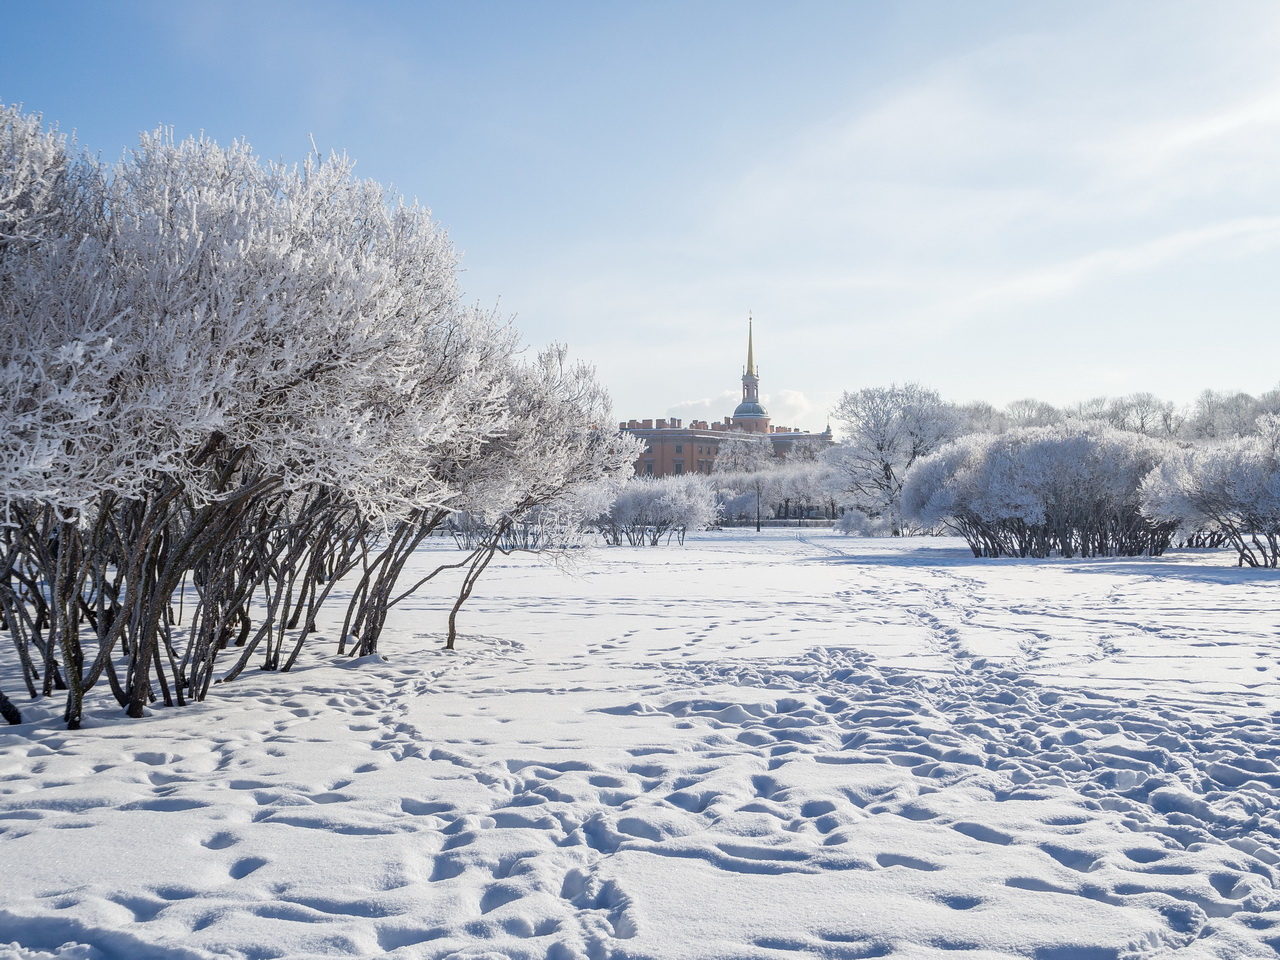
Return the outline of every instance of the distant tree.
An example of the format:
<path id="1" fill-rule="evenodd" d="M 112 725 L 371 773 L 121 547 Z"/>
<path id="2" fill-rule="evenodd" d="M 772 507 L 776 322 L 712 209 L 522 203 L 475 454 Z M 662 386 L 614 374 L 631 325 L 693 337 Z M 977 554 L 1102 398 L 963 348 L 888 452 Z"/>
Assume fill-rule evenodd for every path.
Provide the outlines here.
<path id="1" fill-rule="evenodd" d="M 1103 419 L 1116 428 L 1155 437 L 1171 437 L 1177 434 L 1181 420 L 1171 402 L 1161 400 L 1153 394 L 1142 392 L 1112 399 L 1108 405 Z"/>
<path id="2" fill-rule="evenodd" d="M 720 442 L 713 470 L 716 486 L 723 505 L 739 495 L 749 495 L 754 501 L 756 531 L 761 530 L 763 509 L 771 483 L 770 473 L 781 463 L 774 455 L 772 443 L 766 435 L 735 432 Z"/>
<path id="3" fill-rule="evenodd" d="M 1280 387 L 1276 387 L 1258 396 L 1255 401 L 1254 408 L 1258 417 L 1268 414 L 1280 416 Z M 1257 420 L 1255 418 L 1255 429 L 1259 429 Z"/>
<path id="4" fill-rule="evenodd" d="M 775 460 L 772 443 L 766 435 L 741 432 L 732 432 L 719 442 L 712 473 L 754 473 L 769 469 L 775 465 Z"/>
<path id="5" fill-rule="evenodd" d="M 1076 402 L 1062 411 L 1064 418 L 1086 421 L 1105 421 L 1113 401 L 1107 396 L 1098 396 L 1085 400 Z"/>
<path id="6" fill-rule="evenodd" d="M 1048 403 L 1029 398 L 1011 402 L 1006 407 L 1004 412 L 1008 429 L 1045 426 L 1060 422 L 1063 418 L 1062 412 Z"/>
<path id="7" fill-rule="evenodd" d="M 824 453 L 831 445 L 828 439 L 818 436 L 806 436 L 791 442 L 786 454 L 786 460 L 791 463 L 800 462 L 816 462 L 822 460 Z"/>
<path id="8" fill-rule="evenodd" d="M 659 478 L 634 477 L 618 490 L 612 504 L 596 519 L 596 525 L 609 544 L 616 545 L 626 542 L 633 546 L 654 546 L 674 538 L 682 545 L 687 531 L 702 529 L 715 522 L 718 512 L 715 496 L 710 481 L 698 473 Z"/>
<path id="9" fill-rule="evenodd" d="M 794 460 L 789 458 L 772 472 L 768 495 L 773 502 L 780 506 L 775 511 L 775 516 L 805 518 L 812 510 L 829 506 L 836 481 L 836 475 L 830 464 L 823 460 Z"/>
<path id="10" fill-rule="evenodd" d="M 1197 397 L 1187 421 L 1186 428 L 1187 435 L 1192 439 L 1218 440 L 1252 433 L 1258 416 L 1257 403 L 1251 395 L 1242 392 L 1232 393 L 1205 390 Z"/>
<path id="11" fill-rule="evenodd" d="M 989 403 L 982 401 L 976 401 L 955 407 L 957 423 L 956 436 L 973 433 L 1002 433 L 1009 425 L 1009 415 L 999 410 Z"/>
<path id="12" fill-rule="evenodd" d="M 832 414 L 843 427 L 844 440 L 829 453 L 830 462 L 842 479 L 846 496 L 854 507 L 870 517 L 884 517 L 894 535 L 902 534 L 901 491 L 907 472 L 918 459 L 931 453 L 956 436 L 961 422 L 955 408 L 942 400 L 937 393 L 912 383 L 845 393 Z"/>

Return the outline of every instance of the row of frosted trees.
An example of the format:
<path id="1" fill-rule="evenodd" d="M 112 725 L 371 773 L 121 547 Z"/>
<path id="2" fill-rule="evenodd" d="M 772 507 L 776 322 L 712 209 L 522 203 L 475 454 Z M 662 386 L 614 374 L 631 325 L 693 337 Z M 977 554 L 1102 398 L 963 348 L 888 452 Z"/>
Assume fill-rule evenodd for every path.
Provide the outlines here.
<path id="1" fill-rule="evenodd" d="M 1280 390 L 1235 407 L 1263 412 L 1218 433 L 1190 438 L 1151 428 L 1158 421 L 1150 411 L 1165 407 L 1146 395 L 1081 405 L 1070 413 L 1054 412 L 1038 425 L 1010 426 L 1011 418 L 1032 401 L 1011 405 L 1004 417 L 979 404 L 957 406 L 915 383 L 847 392 L 832 414 L 842 428 L 842 441 L 825 456 L 847 518 L 865 518 L 865 529 L 900 533 L 948 528 L 965 536 L 977 556 L 1120 555 L 1159 554 L 1173 541 L 1194 545 L 1233 544 L 1243 565 L 1277 566 L 1280 529 L 1280 469 L 1276 455 L 1280 418 L 1264 409 L 1279 402 Z M 1206 391 L 1196 403 L 1197 416 L 1207 413 L 1221 397 Z M 1150 414 L 1137 419 L 1106 415 L 1137 410 Z"/>
<path id="2" fill-rule="evenodd" d="M 698 473 L 654 479 L 636 477 L 612 494 L 608 503 L 601 506 L 590 526 L 601 534 L 608 545 L 654 546 L 675 540 L 682 545 L 687 531 L 703 529 L 716 523 L 721 513 L 711 485 Z"/>
<path id="3" fill-rule="evenodd" d="M 714 474 L 631 480 L 592 522 L 611 544 L 653 545 L 726 518 L 760 512 L 773 517 L 792 500 L 804 511 L 837 499 L 847 508 L 836 529 L 865 534 L 934 530 L 960 533 L 979 557 L 1115 556 L 1160 555 L 1174 542 L 1195 546 L 1231 544 L 1243 565 L 1276 567 L 1280 557 L 1280 416 L 1262 415 L 1250 435 L 1200 443 L 1174 443 L 1088 420 L 1069 420 L 1053 425 L 965 435 L 948 442 L 936 425 L 903 431 L 886 442 L 857 449 L 850 440 L 807 459 L 778 459 L 759 438 L 744 435 L 726 440 Z M 910 426 L 913 419 L 898 411 L 897 420 Z"/>
<path id="4" fill-rule="evenodd" d="M 148 135 L 120 162 L 109 167 L 74 153 L 66 138 L 15 108 L 0 115 L 0 614 L 30 696 L 66 690 L 65 720 L 79 726 L 86 690 L 105 682 L 130 716 L 141 716 L 149 703 L 201 700 L 215 680 L 230 679 L 255 660 L 264 668 L 288 670 L 315 629 L 321 606 L 340 602 L 339 652 L 373 653 L 389 609 L 405 595 L 397 581 L 415 547 L 450 518 L 465 513 L 484 530 L 466 553 L 448 563 L 461 582 L 447 627 L 451 646 L 457 610 L 514 527 L 537 515 L 566 518 L 582 492 L 628 468 L 635 451 L 631 443 L 595 426 L 612 422 L 607 399 L 591 370 L 570 364 L 561 347 L 524 359 L 512 328 L 494 313 L 462 303 L 452 247 L 427 212 L 354 175 L 346 158 L 311 159 L 299 167 L 261 162 L 246 145 Z"/>
<path id="5" fill-rule="evenodd" d="M 1277 457 L 1280 418 L 1263 415 L 1259 434 L 1205 445 L 1183 447 L 1089 421 L 966 436 L 919 460 L 908 473 L 902 495 L 903 515 L 924 526 L 951 528 L 963 536 L 977 557 L 1033 557 L 1161 554 L 1177 536 L 1190 543 L 1231 543 L 1243 565 L 1275 567 L 1280 559 L 1280 461 Z"/>
<path id="6" fill-rule="evenodd" d="M 820 456 L 829 444 L 817 438 L 795 442 L 787 458 L 775 456 L 771 440 L 761 434 L 731 433 L 721 440 L 712 474 L 688 474 L 658 478 L 635 477 L 600 505 L 589 525 L 611 545 L 651 546 L 674 540 L 683 542 L 685 533 L 715 524 L 804 516 L 825 511 L 830 515 L 836 498 L 836 471 Z"/>

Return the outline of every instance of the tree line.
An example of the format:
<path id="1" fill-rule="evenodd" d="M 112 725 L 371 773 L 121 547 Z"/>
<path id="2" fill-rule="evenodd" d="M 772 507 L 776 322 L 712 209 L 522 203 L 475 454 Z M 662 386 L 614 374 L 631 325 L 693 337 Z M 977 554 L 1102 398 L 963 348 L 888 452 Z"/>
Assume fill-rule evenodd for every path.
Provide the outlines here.
<path id="1" fill-rule="evenodd" d="M 786 459 L 775 457 L 768 438 L 744 433 L 722 440 L 712 475 L 632 482 L 613 510 L 642 532 L 629 542 L 660 542 L 660 532 L 708 522 L 830 516 L 840 531 L 865 535 L 952 532 L 964 537 L 977 557 L 1159 555 L 1172 544 L 1199 546 L 1233 545 L 1242 564 L 1275 567 L 1280 560 L 1280 388 L 1258 397 L 1207 391 L 1185 412 L 1148 394 L 1086 402 L 1063 410 L 1026 399 L 999 410 L 986 404 L 956 405 L 916 383 L 846 392 L 832 414 L 841 429 L 840 443 L 801 442 Z"/>
<path id="2" fill-rule="evenodd" d="M 1159 555 L 1172 543 L 1235 546 L 1240 564 L 1276 567 L 1280 512 L 1280 466 L 1276 454 L 1280 424 L 1280 388 L 1258 397 L 1205 391 L 1186 412 L 1144 393 L 1107 401 L 1102 398 L 1061 410 L 1033 401 L 1020 401 L 999 412 L 987 404 L 954 405 L 915 383 L 846 393 L 834 413 L 845 435 L 830 457 L 839 463 L 844 496 L 858 515 L 881 522 L 893 533 L 945 529 L 964 536 L 976 556 L 1032 556 Z"/>

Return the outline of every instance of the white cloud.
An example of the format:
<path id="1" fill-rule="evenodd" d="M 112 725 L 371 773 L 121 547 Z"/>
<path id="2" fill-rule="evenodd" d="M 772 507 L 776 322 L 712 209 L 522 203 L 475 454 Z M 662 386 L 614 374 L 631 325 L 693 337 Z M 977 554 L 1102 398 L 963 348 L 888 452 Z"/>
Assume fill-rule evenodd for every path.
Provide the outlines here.
<path id="1" fill-rule="evenodd" d="M 818 409 L 806 394 L 800 391 L 791 389 L 780 389 L 766 394 L 762 393 L 762 399 L 775 426 L 785 426 L 813 432 L 820 432 L 825 428 L 828 415 L 826 409 Z"/>
<path id="2" fill-rule="evenodd" d="M 827 408 L 818 406 L 803 392 L 791 389 L 782 389 L 771 392 L 761 392 L 761 401 L 769 413 L 772 424 L 817 432 L 826 428 Z M 726 390 L 715 397 L 683 401 L 666 408 L 665 415 L 689 421 L 696 419 L 714 422 L 731 415 L 741 399 L 741 394 Z"/>
<path id="3" fill-rule="evenodd" d="M 1029 268 L 977 287 L 965 294 L 938 304 L 937 308 L 957 322 L 1019 306 L 1028 306 L 1063 296 L 1101 279 L 1129 273 L 1149 271 L 1192 257 L 1229 256 L 1280 246 L 1280 216 L 1241 218 L 1194 229 L 1183 230 L 1135 244 L 1104 249 L 1049 265 Z"/>
<path id="4" fill-rule="evenodd" d="M 666 408 L 666 415 L 688 420 L 697 419 L 711 421 L 717 421 L 732 414 L 734 409 L 741 400 L 741 394 L 727 389 L 716 397 L 681 401 Z"/>

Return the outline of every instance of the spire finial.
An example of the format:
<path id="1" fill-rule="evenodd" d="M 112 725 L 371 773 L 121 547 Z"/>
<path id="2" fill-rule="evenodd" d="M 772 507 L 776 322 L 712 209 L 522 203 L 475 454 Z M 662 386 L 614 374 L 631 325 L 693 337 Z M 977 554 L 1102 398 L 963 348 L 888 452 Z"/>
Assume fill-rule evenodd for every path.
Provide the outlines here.
<path id="1" fill-rule="evenodd" d="M 751 311 L 749 311 L 749 335 L 747 365 L 747 374 L 751 376 L 755 376 L 755 368 L 753 356 L 753 342 L 752 323 L 753 323 Z"/>

